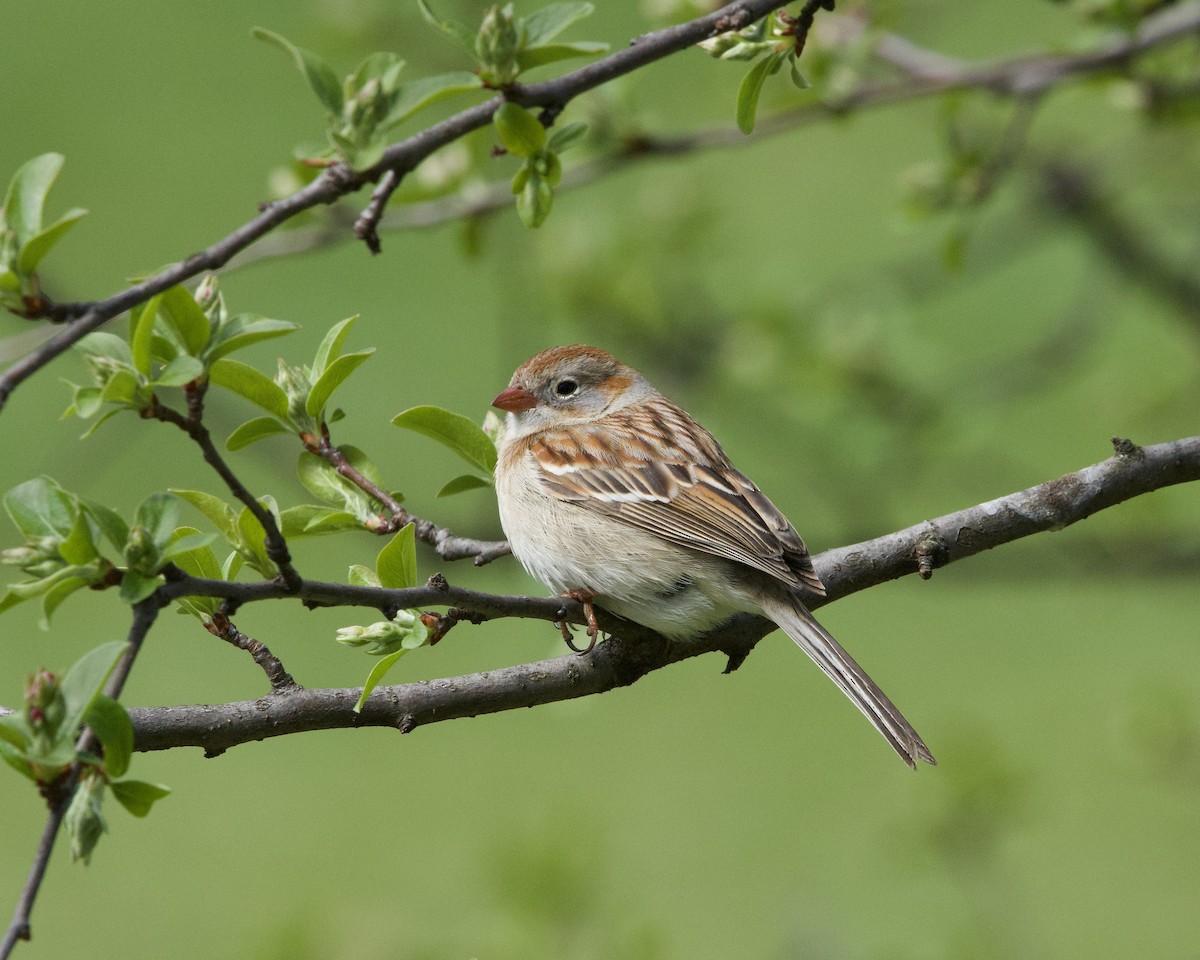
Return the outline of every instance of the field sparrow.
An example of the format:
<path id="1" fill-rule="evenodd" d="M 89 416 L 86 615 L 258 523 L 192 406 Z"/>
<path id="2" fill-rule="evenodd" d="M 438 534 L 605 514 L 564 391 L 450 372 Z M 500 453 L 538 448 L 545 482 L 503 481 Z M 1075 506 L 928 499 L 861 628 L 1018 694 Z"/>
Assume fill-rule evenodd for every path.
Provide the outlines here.
<path id="1" fill-rule="evenodd" d="M 500 519 L 514 553 L 528 572 L 551 589 L 584 601 L 593 643 L 596 630 L 590 603 L 677 640 L 700 635 L 740 611 L 764 615 L 780 626 L 849 697 L 908 765 L 936 761 L 912 726 L 845 650 L 819 624 L 803 603 L 803 594 L 824 595 L 824 589 L 798 532 L 757 486 L 735 468 L 712 435 L 679 407 L 659 393 L 641 374 L 596 347 L 566 346 L 546 350 L 524 363 L 492 403 L 508 413 L 495 472 Z"/>

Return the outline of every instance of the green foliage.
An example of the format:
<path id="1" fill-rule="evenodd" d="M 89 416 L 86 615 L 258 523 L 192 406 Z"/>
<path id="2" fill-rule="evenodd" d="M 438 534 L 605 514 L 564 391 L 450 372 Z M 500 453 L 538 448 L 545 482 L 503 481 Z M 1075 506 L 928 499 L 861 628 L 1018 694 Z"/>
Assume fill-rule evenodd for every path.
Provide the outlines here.
<path id="1" fill-rule="evenodd" d="M 499 421 L 489 413 L 484 425 L 491 428 L 491 433 L 477 426 L 461 414 L 453 413 L 440 407 L 422 406 L 407 409 L 391 418 L 392 424 L 423 434 L 455 452 L 470 464 L 490 476 L 496 467 L 496 436 Z M 490 479 L 474 478 L 470 480 L 461 476 L 447 483 L 438 495 L 444 497 L 490 484 Z"/>
<path id="2" fill-rule="evenodd" d="M 43 258 L 88 211 L 74 208 L 49 225 L 44 225 L 44 210 L 46 198 L 64 163 L 64 157 L 56 153 L 46 153 L 32 159 L 20 167 L 9 182 L 0 216 L 0 306 L 22 316 L 35 315 L 45 306 L 37 270 Z"/>
<path id="3" fill-rule="evenodd" d="M 402 83 L 399 78 L 406 63 L 394 53 L 377 52 L 364 59 L 352 73 L 340 82 L 332 67 L 316 53 L 296 46 L 281 35 L 257 27 L 253 34 L 259 39 L 275 45 L 289 55 L 326 111 L 327 135 L 330 146 L 328 157 L 336 157 L 352 168 L 363 169 L 373 166 L 381 159 L 391 130 L 423 109 L 446 98 L 482 88 L 481 79 L 472 73 L 456 72 Z"/>
<path id="4" fill-rule="evenodd" d="M 315 512 L 305 515 L 305 525 L 297 531 L 302 534 L 332 533 L 344 529 L 358 529 L 364 527 L 375 532 L 383 529 L 384 522 L 380 516 L 387 511 L 384 505 L 338 472 L 336 468 L 326 460 L 310 452 L 301 452 L 297 465 L 298 477 L 307 490 L 329 506 L 313 508 Z M 362 450 L 350 445 L 343 445 L 337 448 L 347 464 L 377 487 L 383 488 L 383 479 L 378 469 Z M 392 493 L 393 499 L 402 500 L 401 496 Z"/>
<path id="5" fill-rule="evenodd" d="M 87 385 L 72 384 L 73 400 L 62 416 L 95 421 L 84 434 L 88 436 L 114 414 L 127 410 L 144 415 L 154 407 L 156 392 L 164 388 L 194 389 L 207 378 L 235 390 L 252 390 L 245 382 L 258 372 L 227 357 L 233 352 L 298 329 L 295 324 L 250 314 L 229 314 L 213 274 L 203 280 L 194 295 L 181 286 L 173 287 L 131 310 L 128 340 L 103 330 L 89 334 L 77 344 L 92 382 Z"/>
<path id="6" fill-rule="evenodd" d="M 740 82 L 736 100 L 736 122 L 742 133 L 748 135 L 754 130 L 759 100 L 768 77 L 778 74 L 784 64 L 788 64 L 788 76 L 793 86 L 800 90 L 808 90 L 814 86 L 798 67 L 798 59 L 804 44 L 797 45 L 795 20 L 780 13 L 762 20 L 743 30 L 724 33 L 698 44 L 711 57 L 727 61 L 757 61 Z M 835 87 L 822 83 L 820 92 L 832 100 Z M 823 9 L 833 9 L 833 2 L 821 3 Z M 827 67 L 821 78 L 828 74 Z"/>
<path id="7" fill-rule="evenodd" d="M 595 10 L 591 3 L 571 2 L 550 4 L 524 17 L 517 17 L 512 3 L 488 8 L 476 33 L 457 21 L 439 19 L 425 0 L 418 0 L 421 11 L 427 21 L 477 62 L 476 73 L 484 86 L 501 89 L 511 86 L 523 72 L 543 65 L 567 59 L 592 56 L 606 52 L 608 44 L 595 42 L 551 42 L 574 23 L 592 14 Z"/>
<path id="8" fill-rule="evenodd" d="M 504 102 L 492 118 L 497 132 L 509 153 L 525 159 L 512 180 L 512 192 L 516 195 L 518 215 L 527 227 L 536 228 L 548 217 L 553 201 L 553 190 L 562 180 L 562 167 L 559 154 L 579 142 L 587 130 L 583 123 L 567 124 L 548 135 L 545 128 L 531 112 L 512 102 Z"/>
<path id="9" fill-rule="evenodd" d="M 420 612 L 413 610 L 400 610 L 391 619 L 362 626 L 349 626 L 338 629 L 335 640 L 348 646 L 360 649 L 368 655 L 383 658 L 370 671 L 353 711 L 360 712 L 367 698 L 401 656 L 428 643 L 430 634 Z M 408 523 L 378 552 L 374 571 L 359 564 L 352 566 L 349 572 L 349 582 L 357 585 L 401 589 L 417 586 L 417 574 L 414 526 Z"/>
<path id="10" fill-rule="evenodd" d="M 73 858 L 86 860 L 106 827 L 101 809 L 105 786 L 139 793 L 138 781 L 121 781 L 131 762 L 134 738 L 131 720 L 122 705 L 102 692 L 110 674 L 129 647 L 123 642 L 111 642 L 95 648 L 84 655 L 61 678 L 43 669 L 29 678 L 26 686 L 23 713 L 0 716 L 0 755 L 8 765 L 39 785 L 43 791 L 52 791 L 62 786 L 72 765 L 79 765 L 82 771 L 64 821 L 71 839 Z M 103 749 L 103 758 L 76 750 L 81 729 L 86 723 Z M 166 796 L 166 788 L 156 787 L 159 796 Z"/>
<path id="11" fill-rule="evenodd" d="M 250 365 L 235 360 L 221 359 L 210 370 L 210 382 L 241 395 L 271 416 L 254 418 L 239 426 L 225 442 L 229 450 L 242 449 L 264 438 L 281 433 L 295 433 L 307 444 L 315 443 L 326 422 L 326 408 L 333 393 L 374 352 L 374 348 L 352 353 L 341 352 L 347 336 L 357 317 L 350 317 L 334 325 L 323 340 L 311 365 L 290 365 L 281 358 L 274 381 Z"/>

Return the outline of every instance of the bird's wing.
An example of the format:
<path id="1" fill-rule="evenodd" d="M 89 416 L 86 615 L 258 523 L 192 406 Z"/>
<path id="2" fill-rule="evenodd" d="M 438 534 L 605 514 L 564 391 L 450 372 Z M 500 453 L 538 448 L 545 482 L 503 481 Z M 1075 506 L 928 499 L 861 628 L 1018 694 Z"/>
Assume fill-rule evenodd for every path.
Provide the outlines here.
<path id="1" fill-rule="evenodd" d="M 759 570 L 791 586 L 821 595 L 825 592 L 801 537 L 774 504 L 743 474 L 732 466 L 712 435 L 678 407 L 661 397 L 651 404 L 639 404 L 606 416 L 585 427 L 547 430 L 531 439 L 529 448 L 539 468 L 544 487 L 552 496 L 602 513 L 687 548 L 718 556 Z"/>

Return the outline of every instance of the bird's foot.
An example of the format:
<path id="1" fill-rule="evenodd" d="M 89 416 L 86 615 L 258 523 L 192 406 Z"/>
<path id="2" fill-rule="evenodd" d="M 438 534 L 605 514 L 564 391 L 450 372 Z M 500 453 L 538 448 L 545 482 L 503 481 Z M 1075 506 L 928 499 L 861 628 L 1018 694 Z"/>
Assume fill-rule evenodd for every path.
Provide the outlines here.
<path id="1" fill-rule="evenodd" d="M 558 622 L 564 640 L 570 649 L 580 655 L 586 655 L 595 647 L 599 631 L 598 625 L 593 604 L 594 595 L 591 591 L 584 589 L 576 589 L 564 592 L 563 596 L 582 603 L 587 626 L 586 630 L 589 641 L 586 647 L 582 648 L 575 646 L 569 626 L 565 620 Z"/>

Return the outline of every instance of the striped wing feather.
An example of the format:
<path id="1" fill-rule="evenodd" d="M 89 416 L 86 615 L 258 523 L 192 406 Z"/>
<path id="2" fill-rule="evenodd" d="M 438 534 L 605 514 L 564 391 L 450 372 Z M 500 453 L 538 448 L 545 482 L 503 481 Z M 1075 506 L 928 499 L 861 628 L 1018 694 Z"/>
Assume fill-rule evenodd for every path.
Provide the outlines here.
<path id="1" fill-rule="evenodd" d="M 753 567 L 789 585 L 823 595 L 823 587 L 812 566 L 806 546 L 792 525 L 751 480 L 734 468 L 713 437 L 682 410 L 660 396 L 598 419 L 585 427 L 544 431 L 529 446 L 540 468 L 546 489 L 554 496 L 603 513 L 676 544 Z"/>

